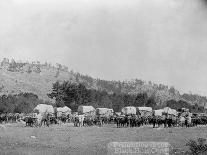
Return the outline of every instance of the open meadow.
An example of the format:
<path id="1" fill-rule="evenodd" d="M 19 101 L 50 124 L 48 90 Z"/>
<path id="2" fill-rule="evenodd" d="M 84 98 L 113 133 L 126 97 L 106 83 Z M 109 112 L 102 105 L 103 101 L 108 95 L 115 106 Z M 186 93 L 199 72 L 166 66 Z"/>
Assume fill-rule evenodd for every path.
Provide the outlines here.
<path id="1" fill-rule="evenodd" d="M 174 149 L 180 149 L 185 150 L 189 149 L 185 145 L 189 139 L 197 139 L 197 137 L 207 138 L 207 127 L 203 126 L 188 128 L 183 127 L 167 129 L 161 128 L 157 128 L 153 129 L 152 126 L 145 126 L 138 128 L 118 128 L 114 125 L 106 125 L 102 127 L 95 126 L 91 127 L 75 127 L 71 124 L 53 125 L 49 127 L 44 126 L 39 128 L 31 127 L 24 127 L 24 124 L 19 123 L 7 124 L 0 126 L 0 145 L 1 155 L 42 155 L 40 154 L 49 155 L 54 155 L 58 154 L 62 155 L 77 154 L 91 154 L 89 155 L 97 154 L 102 155 L 107 154 L 107 143 L 112 142 L 119 141 L 117 142 L 136 141 L 146 141 L 165 142 L 169 142 Z"/>

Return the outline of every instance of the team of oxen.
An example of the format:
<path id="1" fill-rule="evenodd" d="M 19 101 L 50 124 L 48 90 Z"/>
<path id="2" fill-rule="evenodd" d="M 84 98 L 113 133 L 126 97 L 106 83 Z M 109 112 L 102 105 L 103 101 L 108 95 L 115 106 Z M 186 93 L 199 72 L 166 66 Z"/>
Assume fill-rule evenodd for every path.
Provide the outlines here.
<path id="1" fill-rule="evenodd" d="M 184 127 L 190 127 L 200 125 L 206 125 L 207 123 L 207 115 L 204 113 L 190 113 L 189 109 L 183 108 L 178 111 L 175 110 L 168 107 L 166 107 L 162 109 L 154 110 L 150 107 L 124 107 L 121 113 L 124 114 L 119 116 L 115 118 L 115 122 L 117 123 L 117 127 L 124 127 L 128 126 L 133 127 L 139 127 L 145 125 L 153 125 L 153 128 L 158 127 L 176 127 L 180 126 Z"/>
<path id="2" fill-rule="evenodd" d="M 200 125 L 207 125 L 207 115 L 204 113 L 190 113 L 188 109 L 183 108 L 177 111 L 168 107 L 162 109 L 154 110 L 150 107 L 136 107 L 130 106 L 122 108 L 121 112 L 114 112 L 113 109 L 105 108 L 96 108 L 96 109 L 92 106 L 79 106 L 77 112 L 72 113 L 71 109 L 65 106 L 65 107 L 54 108 L 52 105 L 40 104 L 34 108 L 33 113 L 26 114 L 10 113 L 4 114 L 0 114 L 0 123 L 6 123 L 11 122 L 9 123 L 15 122 L 22 121 L 26 122 L 26 126 L 32 126 L 39 127 L 43 125 L 49 126 L 51 124 L 59 124 L 71 122 L 77 127 L 86 126 L 91 126 L 95 125 L 102 126 L 105 124 L 115 124 L 119 127 L 139 127 L 145 125 L 153 125 L 153 128 L 158 127 L 173 127 L 182 126 L 188 127 Z"/>

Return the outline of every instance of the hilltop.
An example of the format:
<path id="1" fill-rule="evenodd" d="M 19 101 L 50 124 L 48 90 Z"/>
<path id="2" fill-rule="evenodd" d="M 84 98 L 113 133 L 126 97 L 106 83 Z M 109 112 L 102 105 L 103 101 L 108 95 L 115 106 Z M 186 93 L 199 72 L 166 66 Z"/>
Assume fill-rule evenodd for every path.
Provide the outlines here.
<path id="1" fill-rule="evenodd" d="M 0 68 L 0 95 L 7 94 L 17 94 L 23 92 L 30 92 L 38 95 L 39 98 L 45 100 L 49 100 L 47 94 L 52 91 L 52 84 L 58 81 L 70 81 L 74 83 L 80 83 L 84 84 L 87 88 L 105 91 L 110 94 L 117 93 L 115 94 L 123 93 L 130 94 L 147 93 L 147 95 L 155 98 L 157 104 L 161 105 L 165 103 L 170 100 L 183 100 L 193 105 L 197 104 L 203 107 L 207 101 L 206 97 L 197 95 L 189 94 L 180 94 L 180 92 L 173 87 L 171 87 L 161 84 L 156 84 L 150 81 L 148 82 L 142 80 L 136 79 L 125 81 L 109 81 L 98 79 L 93 78 L 87 75 L 83 75 L 79 73 L 76 73 L 71 70 L 69 72 L 68 67 L 60 64 L 53 65 L 47 62 L 42 65 L 39 61 L 35 62 L 23 62 L 19 61 L 11 60 L 4 58 L 1 63 Z"/>

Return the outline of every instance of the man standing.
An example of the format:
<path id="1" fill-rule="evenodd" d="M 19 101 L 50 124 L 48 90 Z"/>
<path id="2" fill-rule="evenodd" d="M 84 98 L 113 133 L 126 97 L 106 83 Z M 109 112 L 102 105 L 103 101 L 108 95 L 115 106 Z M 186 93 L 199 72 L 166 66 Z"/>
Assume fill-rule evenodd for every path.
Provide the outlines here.
<path id="1" fill-rule="evenodd" d="M 50 114 L 48 113 L 46 117 L 46 123 L 47 127 L 49 127 L 50 121 Z"/>
<path id="2" fill-rule="evenodd" d="M 188 127 L 188 115 L 186 115 L 185 118 L 185 126 Z"/>
<path id="3" fill-rule="evenodd" d="M 188 123 L 188 127 L 190 127 L 192 119 L 190 115 L 188 115 L 188 120 L 187 118 Z"/>
<path id="4" fill-rule="evenodd" d="M 153 128 L 155 128 L 156 123 L 156 119 L 155 112 L 153 110 L 152 116 Z"/>

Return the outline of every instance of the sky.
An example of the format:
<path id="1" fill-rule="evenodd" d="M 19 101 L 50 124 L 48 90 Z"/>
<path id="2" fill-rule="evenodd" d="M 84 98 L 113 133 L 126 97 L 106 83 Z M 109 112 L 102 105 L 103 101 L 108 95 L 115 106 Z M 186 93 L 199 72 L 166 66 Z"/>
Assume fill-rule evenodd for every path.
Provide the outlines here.
<path id="1" fill-rule="evenodd" d="M 123 0 L 0 0 L 0 59 L 7 58 L 14 58 L 15 60 L 49 62 L 54 64 L 60 63 L 69 67 L 69 69 L 98 78 L 109 80 L 128 80 L 137 78 L 142 80 L 165 84 L 177 88 L 181 93 L 190 92 L 207 96 L 207 2 L 203 0 L 133 0 L 129 1 Z"/>

